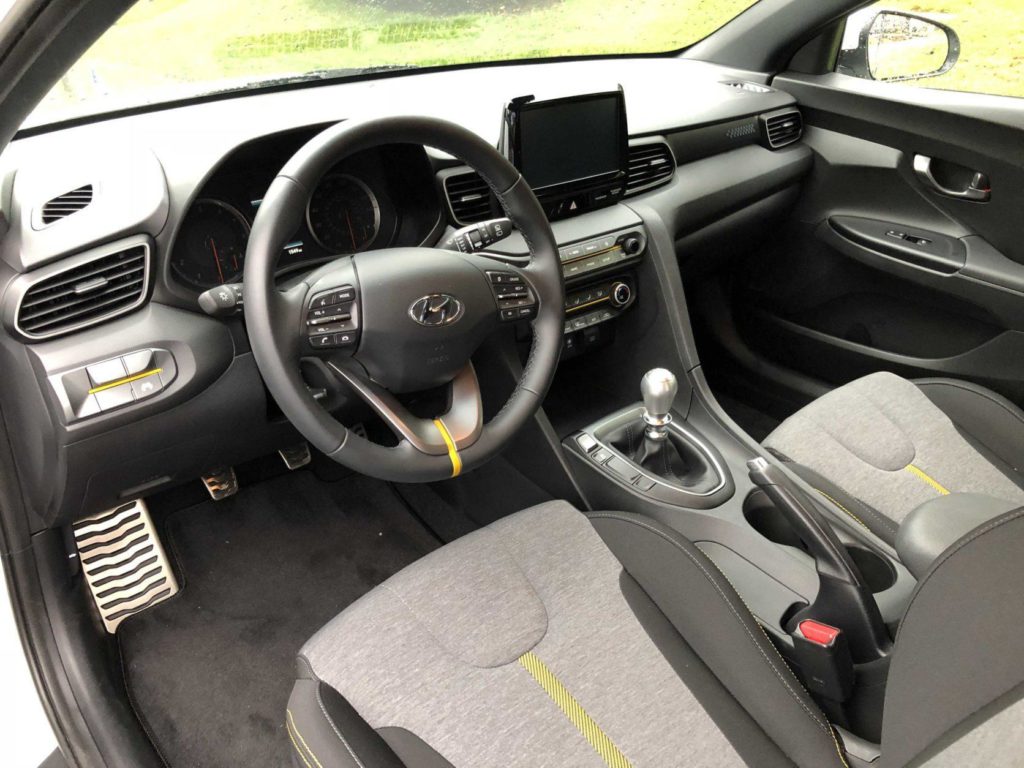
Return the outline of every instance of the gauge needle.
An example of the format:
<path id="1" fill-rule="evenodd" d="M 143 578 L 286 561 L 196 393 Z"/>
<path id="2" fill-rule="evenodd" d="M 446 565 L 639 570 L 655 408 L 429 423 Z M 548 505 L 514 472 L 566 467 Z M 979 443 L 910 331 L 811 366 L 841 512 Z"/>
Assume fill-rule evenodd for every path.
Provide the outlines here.
<path id="1" fill-rule="evenodd" d="M 214 258 L 221 284 L 225 282 L 217 250 L 214 239 L 211 237 L 208 241 Z"/>
<path id="2" fill-rule="evenodd" d="M 353 251 L 357 250 L 356 240 L 353 227 L 348 210 L 345 211 L 345 216 L 350 234 L 352 245 Z"/>

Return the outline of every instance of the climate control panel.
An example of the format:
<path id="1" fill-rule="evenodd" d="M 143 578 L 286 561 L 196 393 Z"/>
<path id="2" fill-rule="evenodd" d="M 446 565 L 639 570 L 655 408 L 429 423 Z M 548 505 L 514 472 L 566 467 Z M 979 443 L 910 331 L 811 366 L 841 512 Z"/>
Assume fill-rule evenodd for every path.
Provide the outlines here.
<path id="1" fill-rule="evenodd" d="M 606 270 L 617 269 L 641 259 L 646 249 L 646 236 L 640 228 L 629 228 L 590 239 L 564 245 L 559 248 L 559 254 L 565 280 L 570 281 Z"/>

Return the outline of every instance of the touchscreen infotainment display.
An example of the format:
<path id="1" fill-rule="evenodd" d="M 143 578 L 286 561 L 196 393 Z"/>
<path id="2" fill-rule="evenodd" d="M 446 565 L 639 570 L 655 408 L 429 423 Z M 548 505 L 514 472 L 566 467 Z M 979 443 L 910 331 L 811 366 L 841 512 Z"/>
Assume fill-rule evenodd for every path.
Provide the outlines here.
<path id="1" fill-rule="evenodd" d="M 624 172 L 627 162 L 627 142 L 623 94 L 618 91 L 548 101 L 530 102 L 513 106 L 512 160 L 534 191 L 615 177 Z"/>

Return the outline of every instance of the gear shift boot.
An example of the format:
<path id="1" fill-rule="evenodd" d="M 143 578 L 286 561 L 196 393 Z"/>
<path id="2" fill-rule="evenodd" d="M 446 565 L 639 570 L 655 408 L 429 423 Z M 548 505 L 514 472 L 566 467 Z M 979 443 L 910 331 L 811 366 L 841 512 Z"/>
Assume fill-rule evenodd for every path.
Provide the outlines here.
<path id="1" fill-rule="evenodd" d="M 667 483 L 684 489 L 692 493 L 707 493 L 720 484 L 721 480 L 705 453 L 698 449 L 695 444 L 675 430 L 669 428 L 665 439 L 652 439 L 645 434 L 645 422 L 640 418 L 617 427 L 602 437 L 603 441 L 614 448 L 648 474 L 659 478 Z"/>

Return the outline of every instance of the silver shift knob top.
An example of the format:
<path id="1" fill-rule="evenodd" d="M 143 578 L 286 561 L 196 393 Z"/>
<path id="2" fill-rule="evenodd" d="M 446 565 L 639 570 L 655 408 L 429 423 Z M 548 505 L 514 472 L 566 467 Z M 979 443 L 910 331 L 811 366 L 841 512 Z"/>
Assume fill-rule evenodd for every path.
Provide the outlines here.
<path id="1" fill-rule="evenodd" d="M 645 408 L 644 420 L 651 427 L 657 428 L 666 426 L 671 420 L 670 412 L 678 389 L 678 383 L 675 375 L 669 370 L 662 368 L 656 368 L 647 372 L 643 377 L 641 383 L 641 392 Z"/>

